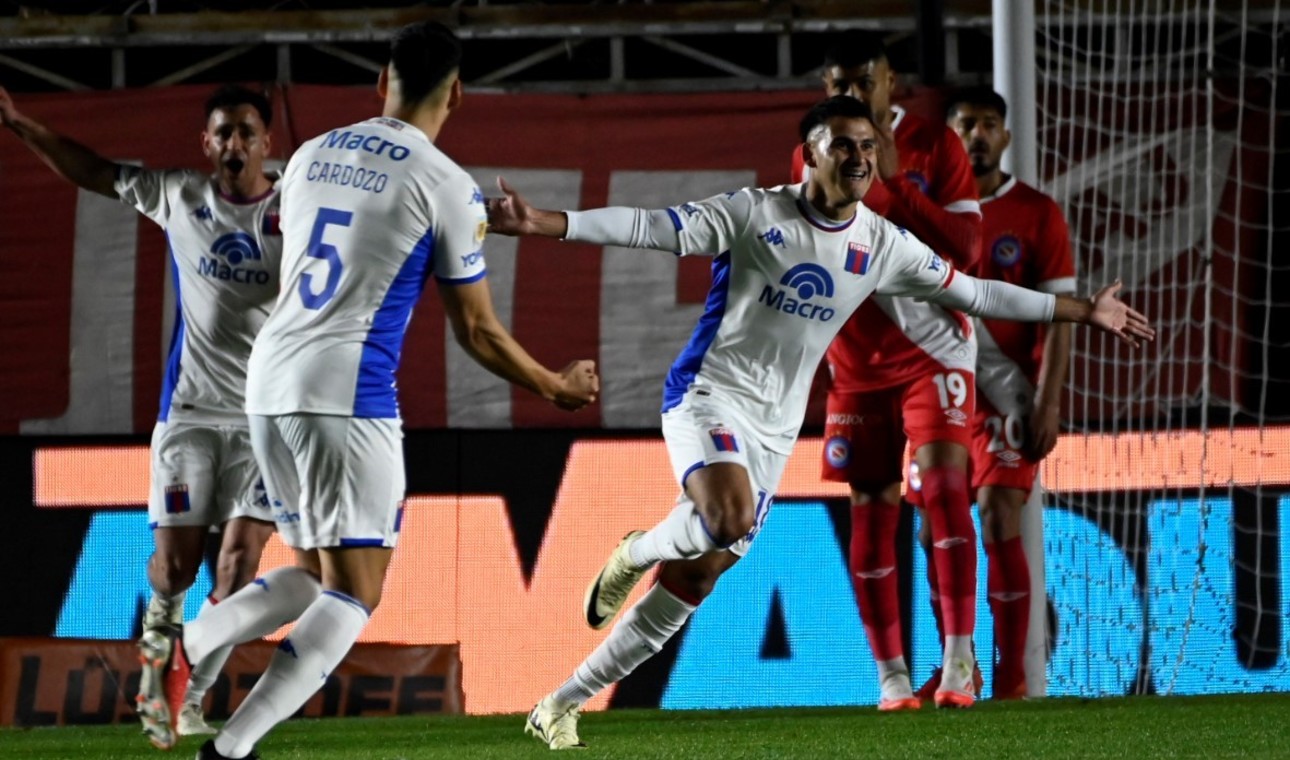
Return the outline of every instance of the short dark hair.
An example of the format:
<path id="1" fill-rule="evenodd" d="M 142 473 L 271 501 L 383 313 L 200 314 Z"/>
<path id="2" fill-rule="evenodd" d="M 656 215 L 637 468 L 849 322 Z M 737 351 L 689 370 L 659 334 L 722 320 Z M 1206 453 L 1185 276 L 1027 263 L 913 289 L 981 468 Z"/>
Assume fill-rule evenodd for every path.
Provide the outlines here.
<path id="1" fill-rule="evenodd" d="M 208 122 L 212 113 L 217 110 L 234 108 L 241 105 L 250 105 L 256 109 L 266 128 L 272 125 L 272 110 L 269 100 L 264 94 L 239 85 L 227 84 L 218 88 L 207 100 L 205 104 L 205 115 Z"/>
<path id="2" fill-rule="evenodd" d="M 843 68 L 850 68 L 887 58 L 887 50 L 882 35 L 876 32 L 867 30 L 849 30 L 839 35 L 826 50 L 824 61 L 824 67 L 836 66 Z"/>
<path id="3" fill-rule="evenodd" d="M 987 86 L 978 86 L 961 89 L 953 93 L 946 103 L 945 115 L 947 120 L 953 116 L 957 107 L 963 104 L 995 109 L 1001 118 L 1006 119 L 1007 115 L 1007 104 L 1002 96 Z"/>
<path id="4" fill-rule="evenodd" d="M 462 48 L 459 39 L 448 27 L 436 22 L 419 22 L 404 27 L 395 33 L 391 41 L 390 64 L 400 77 L 402 101 L 409 105 L 420 103 L 443 83 L 460 65 L 462 58 Z"/>
<path id="5" fill-rule="evenodd" d="M 834 117 L 857 118 L 863 118 L 869 120 L 871 124 L 876 124 L 871 108 L 864 102 L 850 96 L 838 95 L 819 102 L 810 108 L 801 121 L 799 127 L 799 134 L 802 142 L 807 142 L 811 133 L 818 127 Z"/>

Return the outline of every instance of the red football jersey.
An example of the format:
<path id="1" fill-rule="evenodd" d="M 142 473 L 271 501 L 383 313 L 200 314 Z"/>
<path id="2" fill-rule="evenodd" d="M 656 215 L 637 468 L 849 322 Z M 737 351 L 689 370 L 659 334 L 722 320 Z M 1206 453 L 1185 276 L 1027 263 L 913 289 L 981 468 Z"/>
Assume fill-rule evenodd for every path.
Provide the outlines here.
<path id="1" fill-rule="evenodd" d="M 844 393 L 863 392 L 891 387 L 943 368 L 973 371 L 976 359 L 968 321 L 960 314 L 929 303 L 876 295 L 866 300 L 844 326 L 826 354 L 832 373 L 831 390 Z M 977 213 L 978 195 L 970 162 L 958 136 L 944 124 L 934 123 L 893 107 L 896 117 L 893 128 L 901 170 L 937 204 L 953 212 Z M 865 206 L 886 217 L 893 198 L 881 182 L 874 182 L 864 199 Z M 793 158 L 793 182 L 802 182 L 806 175 L 800 149 Z"/>
<path id="2" fill-rule="evenodd" d="M 1048 195 L 1011 177 L 992 196 L 981 200 L 983 219 L 983 251 L 970 273 L 983 279 L 995 279 L 1049 293 L 1070 293 L 1075 291 L 1075 270 L 1066 221 L 1059 207 Z M 979 358 L 982 375 L 1001 368 L 988 367 L 996 353 L 984 350 L 985 341 L 992 339 L 1007 359 L 1013 362 L 1032 385 L 1037 381 L 1043 353 L 1043 328 L 1040 324 L 981 319 L 977 323 L 990 334 L 980 336 L 984 347 Z"/>

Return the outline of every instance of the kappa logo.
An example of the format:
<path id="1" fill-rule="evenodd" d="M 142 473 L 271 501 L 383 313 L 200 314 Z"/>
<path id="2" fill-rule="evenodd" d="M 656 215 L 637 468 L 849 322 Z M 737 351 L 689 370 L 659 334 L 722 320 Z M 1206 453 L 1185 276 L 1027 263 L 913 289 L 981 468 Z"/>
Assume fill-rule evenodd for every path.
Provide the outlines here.
<path id="1" fill-rule="evenodd" d="M 688 216 L 693 216 L 700 213 L 700 209 L 691 203 L 685 203 L 680 206 L 681 210 Z"/>
<path id="2" fill-rule="evenodd" d="M 203 205 L 197 208 L 192 212 L 195 219 L 208 221 L 213 219 L 213 214 L 209 206 Z"/>
<path id="3" fill-rule="evenodd" d="M 476 186 L 473 190 L 471 198 L 469 202 L 470 205 L 477 204 L 485 204 L 485 198 L 480 188 Z"/>
<path id="4" fill-rule="evenodd" d="M 786 245 L 783 233 L 777 227 L 772 227 L 765 232 L 756 236 L 760 239 L 764 241 L 771 246 L 786 247 Z"/>

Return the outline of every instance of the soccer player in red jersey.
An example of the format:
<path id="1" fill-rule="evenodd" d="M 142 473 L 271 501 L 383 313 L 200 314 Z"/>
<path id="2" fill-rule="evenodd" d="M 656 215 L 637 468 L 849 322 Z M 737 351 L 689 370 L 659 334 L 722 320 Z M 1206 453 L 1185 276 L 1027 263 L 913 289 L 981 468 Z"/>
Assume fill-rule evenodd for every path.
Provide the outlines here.
<path id="1" fill-rule="evenodd" d="M 853 587 L 881 683 L 880 710 L 916 709 L 922 704 L 912 691 L 902 635 L 896 569 L 895 538 L 899 521 L 903 454 L 908 441 L 921 472 L 924 513 L 934 539 L 928 570 L 934 608 L 945 634 L 944 678 L 936 680 L 934 699 L 939 707 L 968 707 L 975 701 L 977 671 L 970 638 L 975 624 L 976 552 L 967 476 L 974 398 L 975 343 L 968 320 L 956 312 L 912 299 L 877 296 L 865 303 L 844 327 L 827 353 L 830 374 L 822 477 L 851 485 L 852 523 L 849 562 Z M 880 35 L 849 31 L 827 52 L 822 78 L 828 95 L 849 95 L 869 104 L 879 122 L 879 177 L 862 200 L 866 206 L 908 230 L 961 269 L 972 265 L 980 248 L 980 208 L 971 166 L 957 136 L 943 124 L 922 119 L 891 103 L 896 80 Z M 803 179 L 799 156 L 795 156 L 794 181 Z"/>
<path id="2" fill-rule="evenodd" d="M 1014 699 L 1027 695 L 1024 656 L 1030 609 L 1030 572 L 1021 537 L 1021 514 L 1036 479 L 1038 464 L 1056 446 L 1060 425 L 1061 395 L 1067 374 L 1071 336 L 1067 325 L 1041 326 L 988 319 L 974 321 L 979 339 L 976 412 L 973 419 L 973 486 L 977 492 L 984 546 L 988 561 L 987 585 L 997 652 L 993 688 L 994 699 Z M 976 88 L 956 93 L 948 103 L 947 120 L 968 152 L 981 200 L 983 230 L 981 254 L 971 273 L 981 278 L 995 279 L 1052 294 L 1069 294 L 1075 291 L 1075 271 L 1066 222 L 1059 207 L 1049 196 L 1001 171 L 1000 160 L 1012 137 L 1005 126 L 1007 108 L 1004 99 L 989 88 Z"/>

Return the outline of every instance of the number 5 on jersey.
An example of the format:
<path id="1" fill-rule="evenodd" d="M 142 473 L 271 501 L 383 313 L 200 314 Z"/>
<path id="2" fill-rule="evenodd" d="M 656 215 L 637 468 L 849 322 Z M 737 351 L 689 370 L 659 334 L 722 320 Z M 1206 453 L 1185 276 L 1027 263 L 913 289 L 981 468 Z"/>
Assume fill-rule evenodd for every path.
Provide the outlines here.
<path id="1" fill-rule="evenodd" d="M 354 213 L 330 208 L 319 208 L 311 233 L 306 254 L 311 257 L 323 260 L 328 264 L 327 276 L 323 289 L 317 293 L 313 292 L 313 274 L 307 272 L 302 275 L 298 291 L 305 307 L 312 310 L 321 309 L 334 297 L 343 268 L 338 249 L 333 245 L 323 242 L 327 226 L 349 227 Z"/>

